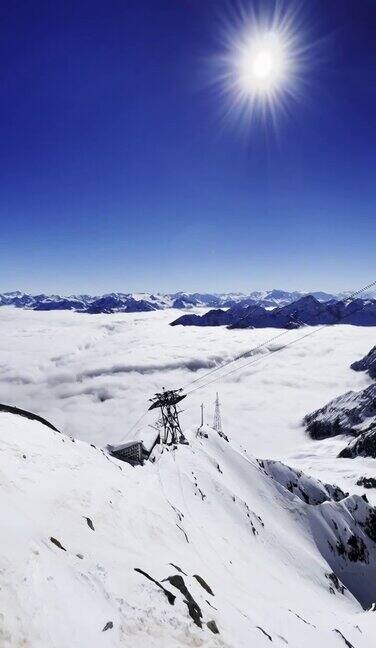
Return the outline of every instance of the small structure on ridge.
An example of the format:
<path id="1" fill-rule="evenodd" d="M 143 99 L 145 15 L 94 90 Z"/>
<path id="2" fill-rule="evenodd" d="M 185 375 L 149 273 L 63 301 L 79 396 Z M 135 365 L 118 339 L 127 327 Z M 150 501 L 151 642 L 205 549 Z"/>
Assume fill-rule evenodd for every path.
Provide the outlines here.
<path id="1" fill-rule="evenodd" d="M 107 449 L 110 455 L 120 460 L 128 463 L 134 466 L 137 465 L 143 465 L 144 460 L 148 459 L 149 453 L 144 446 L 142 441 L 131 441 L 118 445 L 107 445 Z"/>

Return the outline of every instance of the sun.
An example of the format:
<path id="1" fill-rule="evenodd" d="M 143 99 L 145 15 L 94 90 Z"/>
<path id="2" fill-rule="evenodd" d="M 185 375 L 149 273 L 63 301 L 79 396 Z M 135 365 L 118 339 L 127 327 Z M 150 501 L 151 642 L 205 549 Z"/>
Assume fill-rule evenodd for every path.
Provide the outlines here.
<path id="1" fill-rule="evenodd" d="M 257 13 L 253 10 L 242 10 L 239 14 L 228 19 L 222 31 L 222 52 L 216 57 L 215 68 L 215 83 L 219 86 L 220 94 L 226 98 L 226 116 L 247 124 L 257 116 L 266 121 L 276 122 L 278 111 L 288 110 L 290 102 L 300 98 L 308 61 L 311 54 L 309 45 L 304 42 L 303 31 L 298 13 L 292 9 L 292 2 L 284 7 L 280 4 L 268 5 L 269 11 L 262 9 Z"/>
<path id="2" fill-rule="evenodd" d="M 254 93 L 260 93 L 272 91 L 283 83 L 288 73 L 288 54 L 282 38 L 277 32 L 267 32 L 264 34 L 260 34 L 246 42 L 239 47 L 238 57 L 235 63 L 240 89 L 251 94 Z"/>

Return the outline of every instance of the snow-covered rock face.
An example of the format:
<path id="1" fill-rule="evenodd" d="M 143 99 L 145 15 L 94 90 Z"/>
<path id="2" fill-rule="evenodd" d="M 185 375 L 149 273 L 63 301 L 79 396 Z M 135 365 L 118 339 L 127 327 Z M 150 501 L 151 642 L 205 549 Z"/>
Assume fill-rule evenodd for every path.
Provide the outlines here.
<path id="1" fill-rule="evenodd" d="M 344 434 L 358 437 L 339 453 L 338 458 L 353 458 L 360 456 L 376 458 L 376 383 L 359 392 L 349 392 L 336 398 L 320 409 L 304 417 L 304 423 L 310 436 L 315 439 L 322 439 Z M 356 371 L 367 371 L 372 378 L 376 378 L 376 346 L 365 357 L 350 366 Z"/>
<path id="2" fill-rule="evenodd" d="M 365 357 L 358 361 L 354 362 L 351 366 L 352 369 L 356 371 L 367 371 L 371 378 L 376 379 L 376 347 L 375 345 Z"/>
<path id="3" fill-rule="evenodd" d="M 356 439 L 352 441 L 337 455 L 341 458 L 354 458 L 360 456 L 376 458 L 376 423 L 371 430 L 364 432 Z"/>
<path id="4" fill-rule="evenodd" d="M 308 432 L 313 439 L 322 439 L 344 434 L 357 436 L 372 429 L 376 426 L 376 383 L 359 392 L 355 392 L 351 391 L 336 398 L 320 409 L 308 415 L 304 418 L 304 423 Z"/>
<path id="5" fill-rule="evenodd" d="M 169 648 L 181 646 L 243 648 L 279 645 L 338 648 L 346 641 L 357 648 L 371 648 L 374 644 L 373 613 L 363 613 L 353 595 L 366 607 L 376 600 L 375 538 L 374 511 L 361 497 L 346 497 L 280 464 L 265 462 L 263 467 L 207 428 L 208 438 L 190 437 L 190 445 L 157 454 L 155 463 L 147 462 L 143 468 L 133 468 L 108 457 L 101 450 L 59 434 L 37 422 L 4 412 L 0 417 L 1 538 L 0 565 L 1 648 L 29 645 L 36 648 L 96 647 Z M 285 487 L 285 481 L 295 479 L 312 504 Z"/>
<path id="6" fill-rule="evenodd" d="M 260 465 L 270 477 L 289 491 L 298 497 L 307 504 L 314 505 L 322 504 L 324 502 L 332 500 L 338 502 L 348 496 L 348 493 L 344 493 L 339 487 L 328 484 L 324 484 L 319 480 L 313 478 L 278 461 L 263 460 L 259 460 Z"/>

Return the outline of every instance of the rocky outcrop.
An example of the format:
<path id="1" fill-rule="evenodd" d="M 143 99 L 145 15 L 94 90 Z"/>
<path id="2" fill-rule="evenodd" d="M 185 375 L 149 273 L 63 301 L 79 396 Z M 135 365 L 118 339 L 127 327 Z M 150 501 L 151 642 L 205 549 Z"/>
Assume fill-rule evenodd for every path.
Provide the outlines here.
<path id="1" fill-rule="evenodd" d="M 368 489 L 376 488 L 376 479 L 373 477 L 368 477 L 362 476 L 364 477 L 359 478 L 356 484 L 365 488 Z"/>
<path id="2" fill-rule="evenodd" d="M 338 458 L 354 458 L 360 456 L 376 458 L 376 424 L 372 429 L 367 432 L 363 433 L 356 439 L 352 441 L 339 453 Z"/>
<path id="3" fill-rule="evenodd" d="M 367 371 L 371 378 L 376 379 L 376 346 L 374 346 L 367 355 L 360 360 L 355 362 L 351 366 L 351 368 L 356 371 Z"/>
<path id="4" fill-rule="evenodd" d="M 376 425 L 376 383 L 359 392 L 355 392 L 351 391 L 336 398 L 320 409 L 308 415 L 304 418 L 304 423 L 308 432 L 313 439 L 322 439 L 344 434 L 351 435 L 356 437 L 373 429 Z"/>

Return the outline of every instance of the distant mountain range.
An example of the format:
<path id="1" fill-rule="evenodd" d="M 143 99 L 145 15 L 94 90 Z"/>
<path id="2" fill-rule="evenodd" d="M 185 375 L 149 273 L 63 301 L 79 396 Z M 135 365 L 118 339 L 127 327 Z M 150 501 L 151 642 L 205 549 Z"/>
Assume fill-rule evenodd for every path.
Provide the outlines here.
<path id="1" fill-rule="evenodd" d="M 6 305 L 40 311 L 61 310 L 68 310 L 87 313 L 144 312 L 169 308 L 182 309 L 190 309 L 195 307 L 218 308 L 231 308 L 235 307 L 244 308 L 257 304 L 266 309 L 270 309 L 288 305 L 303 297 L 306 293 L 295 291 L 286 291 L 273 289 L 268 291 L 254 291 L 247 295 L 243 293 L 222 293 L 218 294 L 210 293 L 192 293 L 180 292 L 168 294 L 156 293 L 126 293 L 116 292 L 98 296 L 91 296 L 86 294 L 65 296 L 40 294 L 34 295 L 17 291 L 0 293 L 0 306 Z M 327 302 L 342 298 L 346 294 L 336 295 L 320 292 L 314 292 L 310 294 L 319 302 Z"/>
<path id="2" fill-rule="evenodd" d="M 268 309 L 262 306 L 258 302 L 248 305 L 238 304 L 226 310 L 219 309 L 211 310 L 202 316 L 195 314 L 183 315 L 171 323 L 172 326 L 180 325 L 187 326 L 216 326 L 225 325 L 231 329 L 248 328 L 275 328 L 292 329 L 299 328 L 304 325 L 319 325 L 334 324 L 343 322 L 360 326 L 376 326 L 376 300 L 368 299 L 339 300 L 333 299 L 324 302 L 320 301 L 312 295 L 306 295 L 284 306 Z"/>

